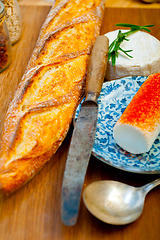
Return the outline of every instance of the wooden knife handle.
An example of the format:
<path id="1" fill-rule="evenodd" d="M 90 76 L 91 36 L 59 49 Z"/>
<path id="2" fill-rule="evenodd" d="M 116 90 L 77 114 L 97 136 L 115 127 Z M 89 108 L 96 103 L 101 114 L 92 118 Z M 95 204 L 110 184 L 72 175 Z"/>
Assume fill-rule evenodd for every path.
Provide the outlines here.
<path id="1" fill-rule="evenodd" d="M 96 99 L 99 96 L 102 86 L 105 76 L 107 64 L 108 57 L 109 39 L 105 36 L 102 35 L 98 36 L 93 47 L 90 57 L 87 74 L 86 83 L 86 90 L 85 88 L 86 98 L 88 94 L 91 94 L 96 95 Z"/>

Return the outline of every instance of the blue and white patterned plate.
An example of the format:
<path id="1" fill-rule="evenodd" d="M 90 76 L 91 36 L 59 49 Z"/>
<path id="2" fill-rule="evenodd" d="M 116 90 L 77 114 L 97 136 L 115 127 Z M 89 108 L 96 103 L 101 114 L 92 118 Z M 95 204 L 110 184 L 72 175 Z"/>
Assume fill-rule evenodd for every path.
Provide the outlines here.
<path id="1" fill-rule="evenodd" d="M 98 115 L 98 119 L 96 133 L 94 145 L 92 150 L 92 154 L 97 158 L 102 161 L 110 165 L 119 169 L 131 172 L 138 173 L 155 174 L 160 173 L 160 136 L 158 136 L 149 152 L 142 154 L 137 155 L 129 153 L 125 151 L 116 144 L 113 135 L 113 128 L 115 124 L 133 97 L 147 77 L 127 77 L 117 80 L 113 81 L 104 83 L 102 88 L 101 93 L 98 99 L 99 110 Z M 80 110 L 81 103 L 77 109 L 75 116 L 76 119 Z"/>

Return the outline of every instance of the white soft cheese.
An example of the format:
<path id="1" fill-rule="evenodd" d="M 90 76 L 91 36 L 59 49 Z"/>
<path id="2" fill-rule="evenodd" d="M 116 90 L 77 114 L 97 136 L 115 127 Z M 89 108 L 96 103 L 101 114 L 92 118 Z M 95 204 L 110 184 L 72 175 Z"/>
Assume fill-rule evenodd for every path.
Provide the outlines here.
<path id="1" fill-rule="evenodd" d="M 116 64 L 113 68 L 111 61 L 111 59 L 109 62 L 107 66 L 106 77 L 107 80 L 111 80 L 116 79 L 127 76 L 147 76 L 151 74 L 156 73 L 160 71 L 160 41 L 148 33 L 140 31 L 137 32 L 127 37 L 130 41 L 126 41 L 124 40 L 121 44 L 121 48 L 125 50 L 134 50 L 128 54 L 134 58 L 127 57 L 124 53 L 120 51 L 119 54 L 118 58 L 116 60 Z M 105 34 L 109 39 L 109 44 L 117 37 L 118 31 L 118 30 L 110 32 L 109 32 Z M 127 30 L 122 30 L 122 32 L 126 31 Z"/>
<path id="2" fill-rule="evenodd" d="M 149 151 L 159 132 L 159 129 L 155 129 L 154 132 L 143 131 L 142 129 L 136 127 L 129 124 L 127 124 L 117 123 L 114 128 L 113 133 L 114 138 L 117 144 L 125 150 L 131 153 L 135 154 L 139 154 L 144 153 Z"/>
<path id="3" fill-rule="evenodd" d="M 149 151 L 158 135 L 160 131 L 160 73 L 156 73 L 149 76 L 146 80 L 142 85 L 116 123 L 113 129 L 113 136 L 117 144 L 125 150 L 132 153 L 136 154 L 140 154 Z"/>

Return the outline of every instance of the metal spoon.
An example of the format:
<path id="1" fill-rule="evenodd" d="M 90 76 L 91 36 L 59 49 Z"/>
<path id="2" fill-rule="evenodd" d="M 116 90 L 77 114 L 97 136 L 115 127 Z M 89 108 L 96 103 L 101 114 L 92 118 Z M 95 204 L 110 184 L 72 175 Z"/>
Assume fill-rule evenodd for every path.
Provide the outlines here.
<path id="1" fill-rule="evenodd" d="M 136 188 L 119 182 L 113 181 L 102 181 L 94 182 L 87 186 L 84 191 L 83 195 L 83 199 L 86 206 L 89 211 L 96 217 L 102 221 L 110 224 L 117 225 L 121 225 L 128 224 L 136 220 L 141 214 L 143 210 L 144 203 L 145 197 L 148 192 L 155 187 L 160 184 L 160 178 L 154 181 L 141 187 Z"/>

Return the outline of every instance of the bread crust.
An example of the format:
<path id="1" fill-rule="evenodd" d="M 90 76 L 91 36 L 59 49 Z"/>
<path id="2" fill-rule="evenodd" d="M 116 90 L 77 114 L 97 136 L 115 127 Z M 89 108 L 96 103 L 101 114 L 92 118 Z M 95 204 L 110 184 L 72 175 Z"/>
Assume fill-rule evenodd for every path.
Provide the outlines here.
<path id="1" fill-rule="evenodd" d="M 73 114 L 84 91 L 87 65 L 91 50 L 96 38 L 99 34 L 103 16 L 105 0 L 62 0 L 54 2 L 55 4 L 51 9 L 41 29 L 36 45 L 13 100 L 10 105 L 7 113 L 2 134 L 0 154 L 0 192 L 4 195 L 9 195 L 27 182 L 38 172 L 57 150 L 65 138 L 71 123 Z"/>

